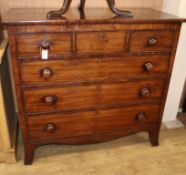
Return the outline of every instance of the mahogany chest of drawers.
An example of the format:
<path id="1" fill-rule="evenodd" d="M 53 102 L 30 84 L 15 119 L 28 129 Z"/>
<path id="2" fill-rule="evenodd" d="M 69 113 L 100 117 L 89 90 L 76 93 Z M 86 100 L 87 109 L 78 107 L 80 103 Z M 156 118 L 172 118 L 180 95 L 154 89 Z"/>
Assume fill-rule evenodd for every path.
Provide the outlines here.
<path id="1" fill-rule="evenodd" d="M 80 14 L 75 10 L 70 10 L 65 16 L 60 18 L 46 19 L 47 11 L 41 10 L 11 10 L 9 14 L 4 21 L 7 27 L 12 59 L 12 64 L 20 117 L 19 118 L 22 133 L 25 152 L 25 164 L 32 164 L 34 151 L 38 146 L 46 144 L 84 144 L 102 142 L 139 132 L 146 131 L 149 133 L 150 141 L 152 145 L 157 146 L 162 116 L 175 55 L 180 31 L 181 24 L 184 20 L 150 9 L 132 9 L 134 17 L 129 19 L 118 17 L 113 17 L 112 13 L 103 9 L 89 9 L 84 14 Z"/>

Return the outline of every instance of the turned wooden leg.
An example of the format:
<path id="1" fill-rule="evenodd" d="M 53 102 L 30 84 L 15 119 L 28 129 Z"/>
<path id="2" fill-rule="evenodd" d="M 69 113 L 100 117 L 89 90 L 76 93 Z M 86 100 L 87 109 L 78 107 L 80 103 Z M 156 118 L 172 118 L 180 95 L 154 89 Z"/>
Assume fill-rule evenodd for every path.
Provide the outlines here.
<path id="1" fill-rule="evenodd" d="M 31 165 L 33 161 L 34 154 L 36 147 L 36 146 L 32 144 L 26 144 L 28 145 L 24 145 L 24 150 L 25 154 L 24 163 L 26 165 Z"/>
<path id="2" fill-rule="evenodd" d="M 153 146 L 159 146 L 159 129 L 153 129 L 149 131 L 149 136 L 150 142 L 152 145 Z"/>
<path id="3" fill-rule="evenodd" d="M 84 9 L 86 0 L 80 0 L 79 10 L 80 9 Z"/>
<path id="4" fill-rule="evenodd" d="M 117 9 L 115 4 L 115 0 L 107 0 L 108 5 L 111 11 L 117 15 L 125 17 L 132 17 L 133 16 L 131 12 L 129 11 L 124 11 Z"/>
<path id="5" fill-rule="evenodd" d="M 55 16 L 53 17 L 57 16 L 60 16 L 66 13 L 69 8 L 72 1 L 73 0 L 64 0 L 63 5 L 61 9 L 56 11 L 50 11 L 47 15 L 49 18 Z"/>

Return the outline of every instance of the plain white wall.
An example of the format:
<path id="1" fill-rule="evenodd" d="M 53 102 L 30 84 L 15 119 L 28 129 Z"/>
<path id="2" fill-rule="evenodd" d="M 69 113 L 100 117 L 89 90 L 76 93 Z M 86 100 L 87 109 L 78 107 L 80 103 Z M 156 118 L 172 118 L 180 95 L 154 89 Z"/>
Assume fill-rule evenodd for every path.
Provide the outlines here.
<path id="1" fill-rule="evenodd" d="M 162 4 L 163 11 L 176 15 L 177 15 L 180 5 L 180 4 L 182 0 L 163 0 L 163 6 Z"/>
<path id="2" fill-rule="evenodd" d="M 182 94 L 186 76 L 186 24 L 183 24 L 182 26 L 178 48 L 175 61 L 169 90 L 164 112 L 163 121 L 171 121 L 176 120 L 180 102 Z M 164 0 L 163 5 L 163 11 L 177 15 L 182 17 L 186 17 L 186 0 Z"/>

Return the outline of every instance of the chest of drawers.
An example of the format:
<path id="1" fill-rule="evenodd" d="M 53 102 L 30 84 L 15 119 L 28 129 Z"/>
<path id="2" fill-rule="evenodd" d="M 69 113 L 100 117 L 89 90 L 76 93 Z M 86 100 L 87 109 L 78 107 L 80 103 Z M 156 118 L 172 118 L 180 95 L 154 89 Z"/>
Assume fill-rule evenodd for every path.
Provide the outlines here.
<path id="1" fill-rule="evenodd" d="M 64 18 L 58 19 L 46 19 L 47 11 L 42 10 L 30 10 L 12 10 L 10 14 L 4 20 L 4 24 L 6 24 L 9 38 L 9 43 L 11 51 L 13 71 L 20 117 L 19 117 L 22 133 L 25 152 L 25 164 L 31 164 L 33 159 L 34 151 L 37 147 L 46 144 L 85 144 L 102 142 L 114 139 L 131 134 L 144 131 L 149 133 L 150 141 L 152 145 L 157 146 L 159 133 L 164 106 L 178 41 L 182 19 L 149 9 L 133 9 L 134 18 L 129 19 L 113 17 L 109 11 L 102 9 L 92 9 L 85 13 L 87 16 L 83 18 L 79 18 L 77 11 L 70 10 Z M 43 49 L 48 52 L 48 59 L 41 59 L 41 53 Z"/>

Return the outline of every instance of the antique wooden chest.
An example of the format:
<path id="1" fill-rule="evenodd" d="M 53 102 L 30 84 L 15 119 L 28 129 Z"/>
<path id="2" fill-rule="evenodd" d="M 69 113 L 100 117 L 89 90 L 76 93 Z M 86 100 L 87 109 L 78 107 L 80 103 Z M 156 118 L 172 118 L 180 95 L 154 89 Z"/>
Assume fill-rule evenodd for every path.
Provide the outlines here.
<path id="1" fill-rule="evenodd" d="M 172 69 L 174 61 L 181 25 L 184 20 L 179 18 L 150 9 L 131 9 L 134 17 L 130 18 L 114 17 L 112 13 L 106 9 L 87 9 L 84 13 L 77 10 L 70 9 L 64 17 L 46 18 L 47 10 L 39 9 L 15 9 L 10 11 L 3 21 L 7 28 L 11 53 L 11 57 L 19 111 L 20 116 L 19 119 L 22 132 L 25 154 L 25 164 L 31 164 L 33 159 L 34 151 L 38 146 L 46 144 L 86 144 L 107 141 L 138 132 L 146 131 L 149 133 L 150 141 L 153 146 L 157 146 L 161 122 Z"/>

